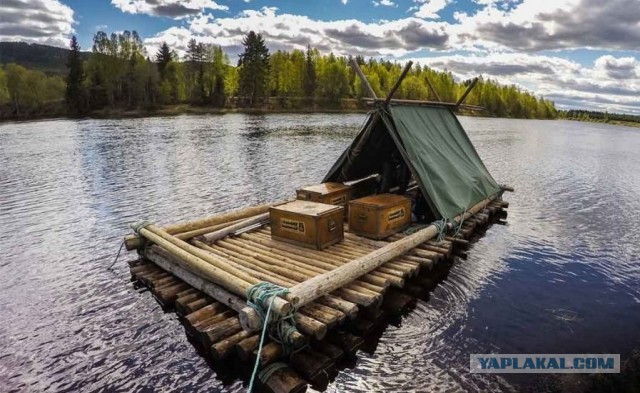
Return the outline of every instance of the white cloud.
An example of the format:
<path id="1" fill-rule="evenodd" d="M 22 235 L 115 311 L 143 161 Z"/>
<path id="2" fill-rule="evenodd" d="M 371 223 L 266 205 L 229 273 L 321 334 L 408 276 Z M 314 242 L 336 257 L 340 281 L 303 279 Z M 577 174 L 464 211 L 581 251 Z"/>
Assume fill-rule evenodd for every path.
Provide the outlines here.
<path id="1" fill-rule="evenodd" d="M 345 5 L 348 3 L 348 0 L 341 0 L 341 2 L 344 6 Z"/>
<path id="2" fill-rule="evenodd" d="M 430 22 L 415 18 L 367 23 L 355 20 L 322 21 L 312 19 L 306 16 L 287 14 L 277 14 L 277 7 L 265 7 L 260 10 L 245 10 L 236 17 L 216 18 L 209 14 L 204 14 L 194 18 L 185 26 L 172 28 L 145 40 L 146 44 L 151 47 L 159 46 L 163 41 L 176 43 L 178 51 L 185 49 L 188 39 L 181 41 L 171 36 L 192 37 L 204 42 L 216 43 L 232 53 L 237 53 L 243 36 L 252 30 L 262 34 L 272 49 L 303 49 L 309 44 L 326 53 L 331 52 L 338 54 L 360 54 L 372 56 L 399 56 L 425 48 L 446 48 L 449 37 L 444 30 L 446 25 L 441 22 Z"/>
<path id="3" fill-rule="evenodd" d="M 441 17 L 437 14 L 443 10 L 446 6 L 450 4 L 452 0 L 414 0 L 414 2 L 421 4 L 417 6 L 417 10 L 414 15 L 419 18 L 428 19 L 438 19 Z"/>
<path id="4" fill-rule="evenodd" d="M 470 14 L 458 12 L 454 15 L 458 23 L 452 26 L 451 33 L 458 36 L 460 45 L 536 52 L 534 51 L 580 48 L 590 48 L 640 50 L 640 8 L 637 0 L 558 0 L 550 1 L 524 0 L 516 5 L 511 4 L 506 10 L 500 6 L 504 2 L 484 1 L 485 7 L 476 13 Z"/>
<path id="5" fill-rule="evenodd" d="M 496 80 L 505 84 L 514 84 L 554 100 L 561 108 L 592 105 L 599 110 L 607 110 L 614 112 L 640 113 L 640 102 L 637 98 L 637 93 L 640 89 L 640 63 L 633 57 L 616 58 L 608 54 L 596 59 L 591 67 L 585 67 L 573 61 L 553 56 L 516 53 L 493 53 L 488 55 L 463 56 L 459 55 L 441 56 L 412 59 L 422 64 L 441 70 L 449 70 L 458 80 L 469 79 L 479 75 Z M 624 75 L 611 74 L 611 70 L 622 71 Z M 624 80 L 618 77 L 625 75 Z"/>
<path id="6" fill-rule="evenodd" d="M 375 7 L 382 6 L 393 7 L 397 7 L 397 5 L 394 1 L 390 0 L 382 0 L 378 1 L 374 0 L 372 2 Z"/>
<path id="7" fill-rule="evenodd" d="M 146 14 L 156 16 L 171 17 L 169 18 L 180 19 L 202 13 L 205 9 L 216 10 L 229 10 L 227 6 L 219 4 L 212 0 L 112 0 L 110 3 L 124 12 L 135 14 Z"/>
<path id="8" fill-rule="evenodd" d="M 0 22 L 0 41 L 20 41 L 68 47 L 70 37 L 74 31 L 74 13 L 72 9 L 57 0 L 2 0 Z"/>

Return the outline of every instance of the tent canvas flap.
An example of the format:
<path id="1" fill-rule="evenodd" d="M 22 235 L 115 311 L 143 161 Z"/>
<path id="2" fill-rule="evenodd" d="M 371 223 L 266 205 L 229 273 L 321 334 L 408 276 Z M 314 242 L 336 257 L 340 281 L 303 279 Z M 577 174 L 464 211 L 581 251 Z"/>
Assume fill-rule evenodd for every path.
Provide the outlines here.
<path id="1" fill-rule="evenodd" d="M 380 172 L 380 165 L 394 150 L 399 152 L 416 180 L 428 205 L 435 217 L 451 218 L 489 196 L 499 192 L 500 188 L 486 168 L 457 118 L 449 108 L 434 106 L 389 105 L 387 110 L 379 109 L 370 116 L 363 129 L 326 175 L 324 181 L 351 181 Z"/>

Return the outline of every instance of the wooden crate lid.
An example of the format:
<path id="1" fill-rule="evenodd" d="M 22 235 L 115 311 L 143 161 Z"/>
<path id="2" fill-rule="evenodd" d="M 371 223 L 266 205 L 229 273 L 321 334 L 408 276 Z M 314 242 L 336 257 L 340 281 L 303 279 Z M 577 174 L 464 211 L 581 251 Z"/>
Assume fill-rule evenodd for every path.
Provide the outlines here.
<path id="1" fill-rule="evenodd" d="M 340 183 L 332 182 L 326 182 L 328 183 L 323 183 L 315 185 L 308 186 L 300 188 L 298 191 L 304 191 L 321 194 L 328 194 L 339 191 L 347 190 L 353 187 Z"/>
<path id="2" fill-rule="evenodd" d="M 406 202 L 411 200 L 410 199 L 398 194 L 392 194 L 388 193 L 386 194 L 382 194 L 372 195 L 350 201 L 349 204 L 357 204 L 370 206 L 375 207 L 385 208 L 399 205 Z"/>
<path id="3" fill-rule="evenodd" d="M 284 211 L 287 212 L 296 213 L 308 216 L 319 216 L 340 210 L 344 207 L 315 202 L 299 200 L 295 200 L 290 202 L 279 205 L 270 208 L 270 210 Z"/>

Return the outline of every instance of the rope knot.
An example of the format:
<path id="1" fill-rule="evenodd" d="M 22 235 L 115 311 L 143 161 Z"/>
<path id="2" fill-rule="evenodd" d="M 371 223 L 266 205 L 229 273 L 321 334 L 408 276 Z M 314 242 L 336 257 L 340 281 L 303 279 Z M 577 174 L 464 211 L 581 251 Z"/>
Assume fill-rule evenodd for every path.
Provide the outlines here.
<path id="1" fill-rule="evenodd" d="M 258 354 L 249 385 L 249 392 L 251 392 L 254 380 L 256 376 L 265 336 L 268 329 L 270 338 L 282 346 L 284 357 L 290 356 L 294 349 L 294 334 L 298 332 L 293 318 L 295 310 L 284 316 L 278 316 L 272 317 L 271 311 L 275 298 L 289 293 L 289 289 L 267 282 L 261 282 L 248 288 L 247 293 L 247 304 L 255 310 L 262 320 L 263 326 L 258 349 Z M 264 383 L 275 371 L 283 367 L 278 366 L 270 365 L 262 371 L 259 377 Z"/>
<path id="2" fill-rule="evenodd" d="M 135 234 L 140 235 L 140 230 L 148 226 L 154 224 L 150 221 L 144 220 L 139 222 L 131 224 L 131 227 Z"/>

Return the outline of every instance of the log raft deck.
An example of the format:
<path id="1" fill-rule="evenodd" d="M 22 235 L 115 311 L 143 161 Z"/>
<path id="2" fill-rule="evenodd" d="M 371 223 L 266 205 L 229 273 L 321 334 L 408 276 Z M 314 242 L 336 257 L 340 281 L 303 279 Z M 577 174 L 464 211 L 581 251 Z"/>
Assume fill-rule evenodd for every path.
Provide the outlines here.
<path id="1" fill-rule="evenodd" d="M 151 224 L 137 225 L 136 234 L 125 237 L 127 250 L 137 249 L 140 258 L 129 263 L 132 279 L 148 288 L 165 309 L 175 310 L 191 339 L 207 357 L 215 361 L 237 359 L 249 372 L 258 356 L 261 385 L 277 393 L 305 391 L 308 384 L 321 389 L 336 372 L 337 365 L 365 343 L 364 337 L 388 315 L 400 312 L 417 296 L 424 295 L 433 284 L 433 271 L 451 261 L 454 254 L 464 254 L 472 237 L 505 216 L 508 203 L 502 199 L 502 191 L 514 191 L 505 185 L 498 191 L 443 224 L 422 225 L 379 241 L 358 236 L 345 230 L 344 240 L 319 252 L 271 239 L 268 218 L 269 204 L 251 207 L 185 223 L 162 227 Z M 247 303 L 247 290 L 264 281 L 288 289 L 288 293 L 268 299 L 274 320 L 288 315 L 293 321 L 280 324 L 289 329 L 285 343 L 267 337 L 261 350 L 259 346 L 263 317 Z M 378 100 L 358 67 L 354 67 L 375 105 L 389 105 L 395 92 L 409 69 L 410 62 L 385 101 Z M 461 106 L 473 83 L 456 104 L 417 101 L 416 105 Z"/>

